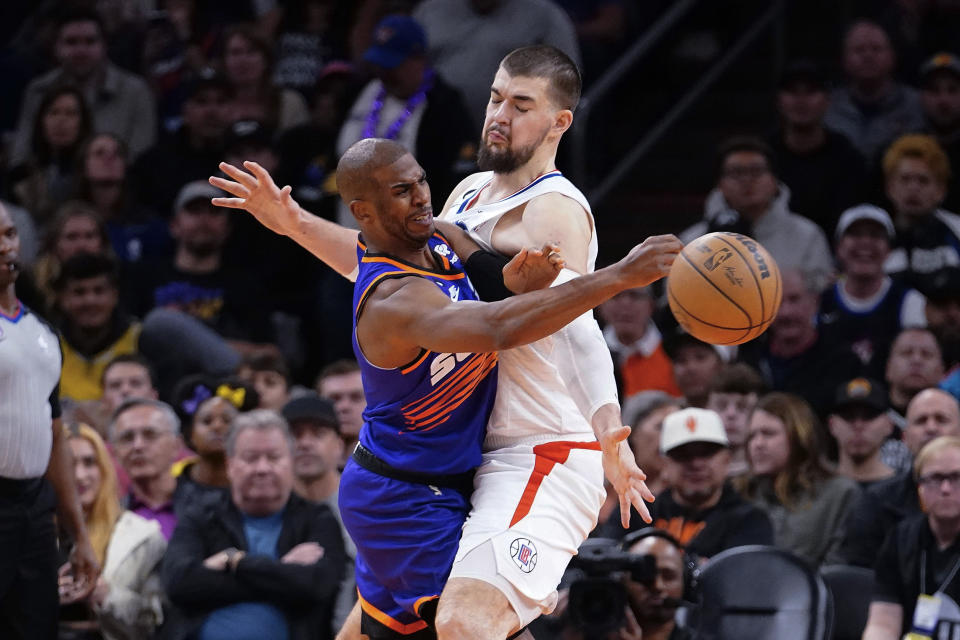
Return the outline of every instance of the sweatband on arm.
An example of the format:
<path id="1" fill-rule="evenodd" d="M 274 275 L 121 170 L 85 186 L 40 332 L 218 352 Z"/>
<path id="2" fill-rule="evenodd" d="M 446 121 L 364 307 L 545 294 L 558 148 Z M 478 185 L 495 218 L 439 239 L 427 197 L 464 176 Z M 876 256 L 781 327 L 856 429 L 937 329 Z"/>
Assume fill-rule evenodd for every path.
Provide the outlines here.
<path id="1" fill-rule="evenodd" d="M 487 302 L 493 302 L 505 299 L 514 295 L 505 285 L 503 281 L 503 268 L 511 259 L 500 254 L 481 249 L 472 253 L 464 263 L 464 268 L 469 278 L 481 300 Z"/>

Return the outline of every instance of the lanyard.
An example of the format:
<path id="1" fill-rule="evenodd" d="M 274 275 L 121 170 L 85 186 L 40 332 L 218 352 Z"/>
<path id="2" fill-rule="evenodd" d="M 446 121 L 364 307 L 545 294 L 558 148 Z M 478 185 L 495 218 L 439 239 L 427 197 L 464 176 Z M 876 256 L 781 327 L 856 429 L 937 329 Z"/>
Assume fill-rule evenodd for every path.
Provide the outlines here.
<path id="1" fill-rule="evenodd" d="M 960 556 L 954 562 L 947 576 L 934 593 L 941 593 L 951 582 L 960 568 Z M 925 592 L 927 583 L 926 578 L 926 565 L 927 555 L 925 549 L 921 551 L 920 560 L 920 584 L 921 592 Z"/>

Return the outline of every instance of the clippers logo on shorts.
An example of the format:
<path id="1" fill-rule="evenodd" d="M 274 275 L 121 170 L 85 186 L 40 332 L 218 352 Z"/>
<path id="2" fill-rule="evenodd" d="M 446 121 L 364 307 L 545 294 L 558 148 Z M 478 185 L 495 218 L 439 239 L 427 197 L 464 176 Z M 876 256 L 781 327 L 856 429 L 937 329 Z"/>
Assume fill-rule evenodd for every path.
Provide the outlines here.
<path id="1" fill-rule="evenodd" d="M 524 538 L 518 538 L 511 543 L 510 550 L 511 558 L 519 569 L 525 573 L 530 573 L 536 566 L 538 553 L 535 546 L 531 540 Z"/>

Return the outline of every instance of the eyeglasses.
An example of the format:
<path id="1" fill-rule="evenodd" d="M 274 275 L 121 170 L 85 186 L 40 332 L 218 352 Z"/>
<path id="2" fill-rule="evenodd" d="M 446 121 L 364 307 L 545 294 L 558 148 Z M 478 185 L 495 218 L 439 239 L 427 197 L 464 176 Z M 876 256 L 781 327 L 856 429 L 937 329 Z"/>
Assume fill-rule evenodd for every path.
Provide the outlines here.
<path id="1" fill-rule="evenodd" d="M 142 438 L 145 443 L 150 443 L 154 442 L 163 436 L 169 433 L 169 431 L 150 427 L 139 429 L 131 429 L 120 432 L 115 435 L 114 440 L 116 444 L 121 445 L 128 446 L 134 443 L 138 435 Z"/>
<path id="2" fill-rule="evenodd" d="M 918 481 L 920 485 L 928 489 L 939 489 L 945 481 L 950 485 L 950 488 L 955 490 L 960 488 L 960 472 L 954 472 L 950 473 L 933 473 L 926 475 L 920 477 Z"/>
<path id="3" fill-rule="evenodd" d="M 746 178 L 756 179 L 765 175 L 769 172 L 769 167 L 765 164 L 761 165 L 732 166 L 725 168 L 722 173 L 723 177 L 738 180 Z"/>

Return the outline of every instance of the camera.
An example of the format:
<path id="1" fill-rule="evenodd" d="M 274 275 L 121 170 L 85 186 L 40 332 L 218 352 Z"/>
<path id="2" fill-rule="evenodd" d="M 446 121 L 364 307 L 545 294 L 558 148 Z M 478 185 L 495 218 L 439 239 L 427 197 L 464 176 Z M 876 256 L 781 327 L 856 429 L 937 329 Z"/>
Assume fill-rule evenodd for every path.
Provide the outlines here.
<path id="1" fill-rule="evenodd" d="M 653 556 L 633 554 L 621 550 L 618 541 L 597 538 L 586 540 L 571 562 L 571 567 L 579 570 L 585 575 L 570 585 L 568 609 L 572 623 L 584 633 L 584 637 L 588 640 L 603 638 L 609 632 L 621 628 L 625 621 L 624 614 L 628 601 L 622 578 L 628 576 L 633 582 L 652 584 L 657 576 L 657 561 Z"/>

